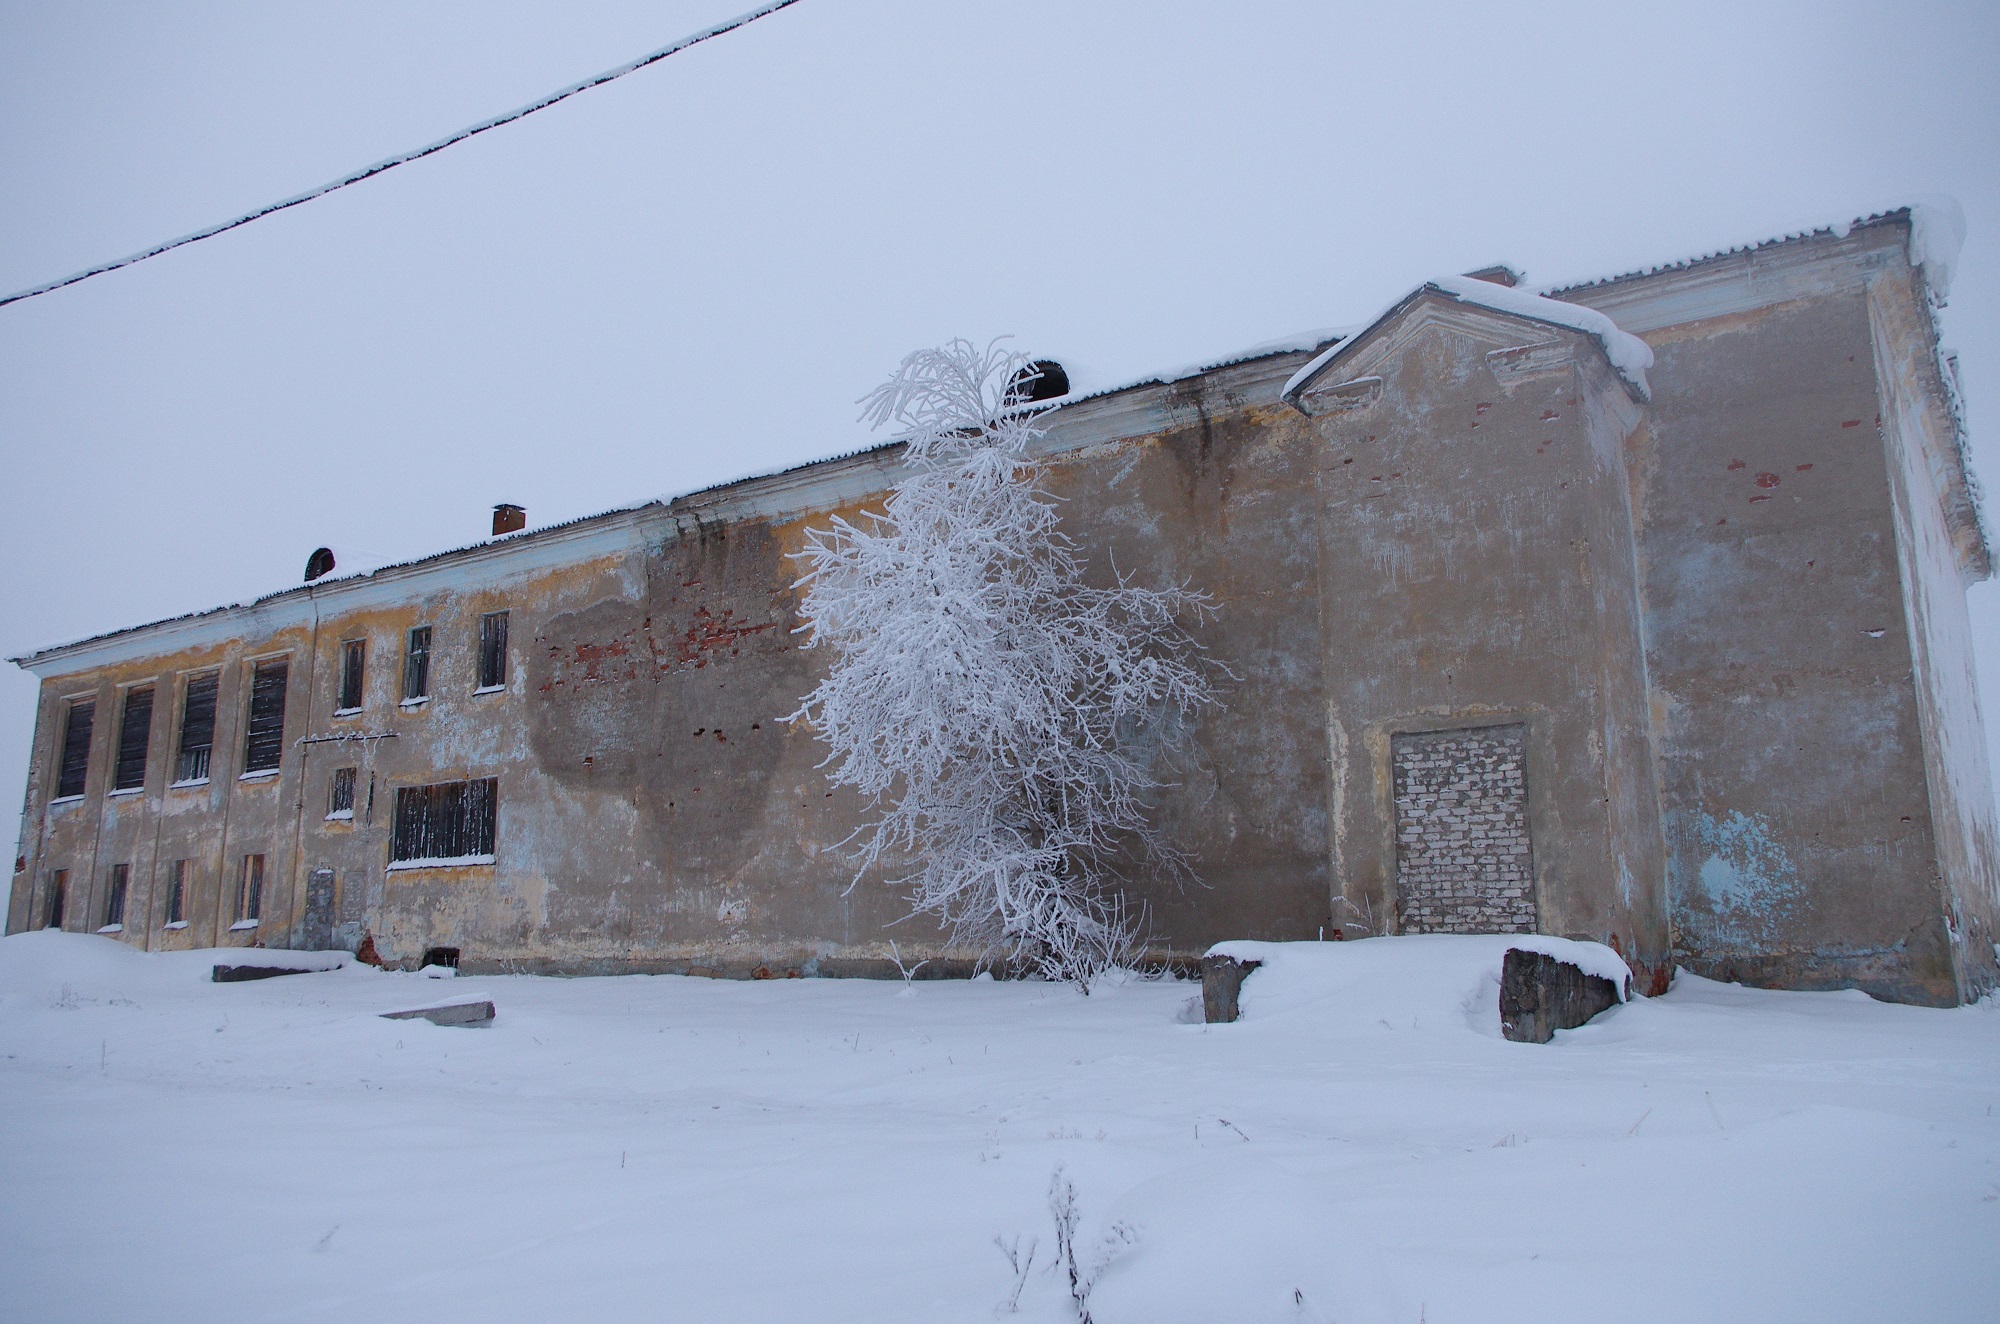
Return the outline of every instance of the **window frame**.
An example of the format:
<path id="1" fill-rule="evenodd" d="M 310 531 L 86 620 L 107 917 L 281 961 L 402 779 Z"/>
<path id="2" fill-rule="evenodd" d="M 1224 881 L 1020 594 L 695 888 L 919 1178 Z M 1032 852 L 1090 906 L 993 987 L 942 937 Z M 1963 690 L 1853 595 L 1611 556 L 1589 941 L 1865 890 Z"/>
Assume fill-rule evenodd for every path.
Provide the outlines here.
<path id="1" fill-rule="evenodd" d="M 414 783 L 397 786 L 390 834 L 388 870 L 485 866 L 497 863 L 498 777 L 478 777 L 433 783 Z M 472 847 L 447 854 L 417 852 L 456 847 Z M 449 806 L 450 792 L 461 792 L 462 803 Z"/>
<path id="2" fill-rule="evenodd" d="M 406 632 L 402 695 L 399 706 L 412 707 L 426 703 L 430 696 L 433 627 L 427 624 L 410 627 Z"/>
<path id="3" fill-rule="evenodd" d="M 240 857 L 239 877 L 236 892 L 235 919 L 230 927 L 231 931 L 241 931 L 258 928 L 261 918 L 261 905 L 266 868 L 266 855 L 262 853 L 246 853 Z"/>
<path id="4" fill-rule="evenodd" d="M 487 694 L 504 691 L 507 685 L 510 615 L 510 608 L 481 614 L 477 663 L 477 686 L 472 693 Z"/>
<path id="5" fill-rule="evenodd" d="M 112 768 L 112 783 L 109 794 L 116 795 L 143 792 L 151 753 L 150 734 L 157 703 L 157 688 L 152 682 L 146 682 L 125 687 L 121 693 L 120 718 Z M 137 778 L 129 783 L 126 779 L 132 742 L 133 700 L 140 695 L 145 696 L 145 722 L 138 734 Z"/>
<path id="6" fill-rule="evenodd" d="M 67 887 L 70 871 L 66 867 L 51 870 L 49 890 L 44 899 L 44 929 L 63 930 L 66 917 Z"/>
<path id="7" fill-rule="evenodd" d="M 185 858 L 172 861 L 169 877 L 169 886 L 162 928 L 170 930 L 188 928 L 187 916 L 189 885 L 193 871 L 193 861 Z"/>
<path id="8" fill-rule="evenodd" d="M 95 694 L 71 696 L 63 700 L 62 736 L 56 747 L 55 785 L 50 804 L 71 802 L 85 798 L 88 792 L 91 747 L 95 739 Z M 71 762 L 77 746 L 77 715 L 80 710 L 86 714 L 82 729 L 80 766 L 75 769 L 75 781 L 71 780 Z"/>
<path id="9" fill-rule="evenodd" d="M 175 749 L 174 778 L 169 787 L 185 788 L 206 785 L 214 774 L 215 731 L 219 708 L 221 669 L 217 667 L 188 672 L 182 678 L 180 711 Z M 205 683 L 209 686 L 206 740 L 199 748 L 190 749 L 187 742 L 189 709 L 197 687 Z M 199 770 L 195 775 L 186 775 L 191 755 L 200 755 Z"/>
<path id="10" fill-rule="evenodd" d="M 114 863 L 110 868 L 104 905 L 104 922 L 95 931 L 100 934 L 122 933 L 124 929 L 124 922 L 128 899 L 130 876 L 130 864 L 125 862 Z"/>
<path id="11" fill-rule="evenodd" d="M 352 822 L 355 816 L 355 802 L 358 783 L 358 768 L 351 766 L 333 768 L 329 781 L 327 809 L 324 822 Z M 345 804 L 341 804 L 343 783 L 345 788 Z"/>
<path id="12" fill-rule="evenodd" d="M 354 716 L 362 712 L 365 702 L 367 638 L 363 637 L 340 641 L 340 666 L 336 681 L 337 686 L 333 716 L 338 717 Z"/>
<path id="13" fill-rule="evenodd" d="M 238 781 L 273 779 L 281 773 L 285 746 L 286 711 L 289 700 L 289 653 L 246 660 L 250 670 L 250 682 L 244 708 L 242 769 Z M 260 714 L 259 705 L 266 700 L 265 677 L 277 675 L 275 719 L 269 711 Z M 273 752 L 259 753 L 259 740 L 269 743 Z M 269 763 L 257 762 L 260 757 L 270 757 Z M 275 720 L 275 735 L 271 725 Z"/>

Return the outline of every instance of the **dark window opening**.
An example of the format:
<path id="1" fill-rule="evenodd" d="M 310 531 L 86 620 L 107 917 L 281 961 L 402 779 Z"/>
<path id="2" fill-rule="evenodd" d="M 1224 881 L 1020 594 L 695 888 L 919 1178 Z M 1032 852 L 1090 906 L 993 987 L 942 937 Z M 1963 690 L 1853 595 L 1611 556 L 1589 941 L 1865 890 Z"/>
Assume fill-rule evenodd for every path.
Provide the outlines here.
<path id="1" fill-rule="evenodd" d="M 186 783 L 206 780 L 210 776 L 211 756 L 216 714 L 219 673 L 212 672 L 191 677 L 187 680 L 175 781 Z"/>
<path id="2" fill-rule="evenodd" d="M 174 861 L 166 906 L 166 924 L 171 925 L 185 925 L 187 889 L 191 862 L 185 859 Z"/>
<path id="3" fill-rule="evenodd" d="M 45 927 L 52 929 L 61 929 L 63 925 L 65 907 L 68 873 L 67 869 L 56 869 L 52 874 L 46 923 Z"/>
<path id="4" fill-rule="evenodd" d="M 499 688 L 505 684 L 506 672 L 509 612 L 503 611 L 482 615 L 480 625 L 479 687 L 483 689 Z"/>
<path id="5" fill-rule="evenodd" d="M 249 718 L 246 737 L 244 769 L 246 773 L 274 770 L 280 766 L 283 747 L 284 713 L 289 664 L 283 659 L 258 662 L 254 668 Z"/>
<path id="6" fill-rule="evenodd" d="M 498 779 L 487 779 L 397 788 L 391 851 L 391 863 L 436 862 L 492 863 L 494 857 Z"/>
<path id="7" fill-rule="evenodd" d="M 342 712 L 358 711 L 363 705 L 363 689 L 365 670 L 366 641 L 358 639 L 342 642 L 340 684 L 337 709 Z"/>
<path id="8" fill-rule="evenodd" d="M 1019 370 L 1010 384 L 1009 392 L 1018 402 L 1031 403 L 1060 398 L 1071 393 L 1071 384 L 1064 368 L 1057 362 L 1050 360 L 1037 360 Z"/>
<path id="9" fill-rule="evenodd" d="M 422 961 L 423 966 L 441 966 L 456 970 L 460 965 L 461 949 L 454 947 L 432 947 L 425 950 Z"/>
<path id="10" fill-rule="evenodd" d="M 118 790 L 135 789 L 143 786 L 149 749 L 150 729 L 153 711 L 154 689 L 150 686 L 132 688 L 125 693 L 113 787 Z"/>
<path id="11" fill-rule="evenodd" d="M 239 881 L 236 912 L 238 923 L 251 924 L 259 920 L 261 915 L 261 902 L 265 865 L 265 856 L 261 854 L 249 854 L 244 856 Z"/>
<path id="12" fill-rule="evenodd" d="M 428 694 L 430 665 L 431 627 L 413 627 L 408 634 L 404 672 L 403 697 L 404 702 L 425 698 Z"/>
<path id="13" fill-rule="evenodd" d="M 123 928 L 129 879 L 129 864 L 120 863 L 112 866 L 105 909 L 104 928 Z"/>
<path id="14" fill-rule="evenodd" d="M 327 819 L 351 819 L 354 813 L 357 768 L 347 767 L 333 770 L 330 787 Z"/>
<path id="15" fill-rule="evenodd" d="M 309 583 L 331 573 L 337 563 L 332 549 L 321 547 L 314 550 L 309 557 L 304 574 L 304 581 Z"/>
<path id="16" fill-rule="evenodd" d="M 94 700 L 77 700 L 68 705 L 56 793 L 56 798 L 81 797 L 85 792 L 94 721 Z"/>

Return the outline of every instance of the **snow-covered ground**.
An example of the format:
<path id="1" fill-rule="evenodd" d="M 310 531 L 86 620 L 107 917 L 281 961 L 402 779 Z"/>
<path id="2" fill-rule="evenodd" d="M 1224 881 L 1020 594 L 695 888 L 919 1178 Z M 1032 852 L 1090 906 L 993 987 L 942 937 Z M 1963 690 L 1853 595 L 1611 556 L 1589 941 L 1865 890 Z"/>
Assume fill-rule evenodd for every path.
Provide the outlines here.
<path id="1" fill-rule="evenodd" d="M 357 967 L 250 983 L 208 983 L 213 954 L 143 955 L 96 937 L 36 932 L 0 942 L 0 1317 L 35 1320 L 432 1318 L 792 1321 L 990 1320 L 1013 1286 L 994 1236 L 1040 1241 L 1017 1319 L 1073 1320 L 1066 1281 L 1043 1273 L 1054 1245 L 1047 1190 L 1059 1165 L 1076 1191 L 1086 1267 L 1113 1222 L 1133 1230 L 1090 1299 L 1096 1321 L 1309 1321 L 1994 1320 L 2000 1311 L 2000 1007 L 1942 1011 L 1876 1004 L 1860 994 L 1772 994 L 1682 977 L 1666 997 L 1631 1002 L 1545 1047 L 1505 1043 L 1494 1006 L 1503 938 L 1411 938 L 1295 947 L 1245 984 L 1243 1021 L 1213 1028 L 1186 1022 L 1191 985 L 1131 980 L 1090 996 L 1039 983 L 715 982 L 674 977 L 430 979 Z M 486 1030 L 383 1020 L 376 1013 L 484 997 L 500 1009 Z"/>

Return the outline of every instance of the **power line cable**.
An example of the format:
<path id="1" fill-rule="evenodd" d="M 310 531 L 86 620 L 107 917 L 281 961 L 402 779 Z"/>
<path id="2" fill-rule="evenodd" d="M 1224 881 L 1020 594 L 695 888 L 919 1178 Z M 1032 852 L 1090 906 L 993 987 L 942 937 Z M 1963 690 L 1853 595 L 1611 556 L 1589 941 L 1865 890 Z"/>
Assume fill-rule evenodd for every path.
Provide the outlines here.
<path id="1" fill-rule="evenodd" d="M 570 85 L 526 105 L 479 122 L 422 147 L 375 162 L 332 181 L 225 221 L 112 261 L 94 266 L 57 280 L 0 297 L 0 307 L 48 293 L 215 236 L 277 212 L 305 203 L 447 148 L 472 137 L 526 117 L 580 93 L 619 79 L 693 46 L 746 25 L 798 2 L 794 0 L 772 0 L 760 7 L 690 35 L 632 61 Z"/>

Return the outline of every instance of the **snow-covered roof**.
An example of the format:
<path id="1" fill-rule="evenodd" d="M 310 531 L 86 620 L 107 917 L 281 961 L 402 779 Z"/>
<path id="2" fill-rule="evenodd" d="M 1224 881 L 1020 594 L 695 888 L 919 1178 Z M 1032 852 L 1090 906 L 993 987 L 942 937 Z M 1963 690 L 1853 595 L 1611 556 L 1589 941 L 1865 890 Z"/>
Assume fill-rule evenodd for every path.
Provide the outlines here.
<path id="1" fill-rule="evenodd" d="M 1453 276 L 1432 279 L 1397 300 L 1368 323 L 1365 330 L 1326 349 L 1296 372 L 1280 392 L 1283 399 L 1295 401 L 1299 392 L 1334 362 L 1350 352 L 1378 328 L 1419 297 L 1432 293 L 1463 303 L 1590 335 L 1602 347 L 1611 365 L 1639 401 L 1651 398 L 1645 372 L 1653 363 L 1653 351 L 1644 341 L 1619 329 L 1608 315 L 1585 306 L 1556 300 L 1480 279 Z"/>
<path id="2" fill-rule="evenodd" d="M 1822 236 L 1844 238 L 1857 228 L 1908 220 L 1910 227 L 1909 260 L 1922 272 L 1931 294 L 1942 304 L 1948 297 L 1966 234 L 1966 222 L 1961 204 L 1949 195 L 1918 195 L 1914 200 L 1881 208 L 1840 223 L 1808 225 L 1785 231 L 1771 238 L 1601 277 L 1572 281 L 1542 289 L 1543 296 L 1559 299 L 1581 291 L 1663 273 L 1683 271 L 1745 253 Z"/>
<path id="3" fill-rule="evenodd" d="M 1651 348 L 1600 312 L 1569 301 L 1568 296 L 1647 276 L 1688 270 L 1741 253 L 1824 236 L 1844 237 L 1856 228 L 1906 220 L 1910 225 L 1909 256 L 1939 304 L 1949 292 L 1966 230 L 1963 210 L 1953 198 L 1938 195 L 1883 209 L 1845 223 L 1801 228 L 1764 241 L 1613 275 L 1546 288 L 1539 294 L 1467 277 L 1442 277 L 1425 283 L 1365 324 L 1309 330 L 1250 346 L 1234 353 L 1114 383 L 1093 384 L 1071 364 L 1072 393 L 1046 404 L 1069 405 L 1181 380 L 1267 358 L 1318 349 L 1322 351 L 1288 380 L 1283 393 L 1288 399 L 1354 341 L 1409 299 L 1428 290 L 1475 305 L 1586 333 L 1596 339 L 1623 380 L 1644 400 L 1649 395 L 1644 372 L 1652 363 Z M 310 585 L 295 585 L 245 601 L 106 632 L 9 659 L 24 668 L 78 648 L 163 627 L 202 620 L 380 576 L 398 576 L 420 567 L 482 554 L 498 544 L 545 540 L 704 498 L 748 485 L 771 483 L 894 449 L 900 443 L 891 440 L 786 468 L 750 474 L 684 494 L 665 496 L 569 521 L 400 560 L 336 548 L 336 572 Z M 1964 465 L 1963 417 L 1955 395 L 1956 383 L 1947 376 L 1945 385 L 1959 430 L 1958 447 Z"/>

